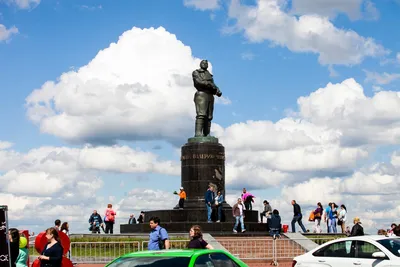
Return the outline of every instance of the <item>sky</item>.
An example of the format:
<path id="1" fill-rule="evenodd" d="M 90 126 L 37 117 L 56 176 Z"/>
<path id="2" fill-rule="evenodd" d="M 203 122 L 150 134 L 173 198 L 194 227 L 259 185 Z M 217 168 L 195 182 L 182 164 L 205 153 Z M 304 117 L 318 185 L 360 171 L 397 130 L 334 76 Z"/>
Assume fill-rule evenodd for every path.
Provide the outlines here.
<path id="1" fill-rule="evenodd" d="M 293 198 L 301 205 L 306 222 L 309 213 L 319 201 L 325 206 L 330 202 L 347 205 L 349 221 L 358 215 L 368 233 L 375 233 L 377 228 L 388 228 L 392 222 L 399 223 L 400 201 L 400 94 L 398 90 L 400 78 L 400 38 L 397 27 L 400 23 L 400 0 L 142 0 L 0 0 L 0 204 L 9 205 L 10 226 L 38 232 L 52 226 L 55 219 L 69 222 L 71 233 L 87 233 L 89 215 L 96 208 L 102 215 L 108 203 L 112 203 L 117 212 L 117 224 L 126 223 L 130 214 L 145 210 L 173 208 L 179 199 L 172 193 L 180 187 L 180 149 L 194 133 L 194 90 L 191 74 L 202 58 L 209 60 L 212 73 L 224 96 L 215 103 L 212 135 L 218 137 L 226 150 L 226 201 L 232 205 L 244 186 L 256 196 L 255 209 L 261 209 L 264 198 L 280 211 L 284 223 L 289 223 L 293 214 L 290 202 Z"/>

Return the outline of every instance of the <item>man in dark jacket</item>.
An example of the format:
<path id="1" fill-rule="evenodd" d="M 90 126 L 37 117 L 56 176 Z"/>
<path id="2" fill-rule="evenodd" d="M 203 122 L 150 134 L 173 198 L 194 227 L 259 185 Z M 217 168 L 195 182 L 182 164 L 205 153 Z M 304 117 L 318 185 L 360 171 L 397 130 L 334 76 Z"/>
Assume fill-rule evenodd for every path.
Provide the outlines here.
<path id="1" fill-rule="evenodd" d="M 274 237 L 274 238 L 279 237 L 280 237 L 281 228 L 282 228 L 281 222 L 281 218 L 278 210 L 274 209 L 272 213 L 271 218 L 269 221 L 270 235 Z"/>
<path id="2" fill-rule="evenodd" d="M 297 204 L 295 200 L 292 200 L 291 204 L 293 205 L 293 211 L 294 215 L 292 221 L 291 220 L 292 231 L 293 233 L 297 232 L 295 230 L 295 223 L 298 222 L 299 226 L 300 226 L 304 233 L 306 233 L 306 230 L 302 222 L 302 215 L 300 206 Z"/>
<path id="3" fill-rule="evenodd" d="M 97 212 L 97 210 L 94 210 L 92 214 L 89 219 L 89 225 L 90 223 L 89 231 L 92 231 L 92 233 L 96 233 L 100 234 L 100 227 L 104 228 L 103 227 L 103 221 L 101 217 Z M 104 229 L 103 230 L 104 232 Z"/>
<path id="4" fill-rule="evenodd" d="M 144 218 L 145 214 L 144 211 L 141 211 L 140 216 L 139 216 L 137 221 L 139 224 L 144 223 Z"/>
<path id="5" fill-rule="evenodd" d="M 363 236 L 364 234 L 363 228 L 361 224 L 360 219 L 359 217 L 355 217 L 353 221 L 354 225 L 352 228 L 350 236 Z"/>
<path id="6" fill-rule="evenodd" d="M 212 203 L 214 203 L 214 187 L 210 184 L 209 183 L 208 189 L 205 194 L 205 203 L 207 211 L 207 222 L 209 223 L 213 222 L 211 221 L 212 207 Z"/>
<path id="7" fill-rule="evenodd" d="M 128 224 L 136 224 L 137 222 L 135 217 L 134 214 L 131 214 L 129 219 Z"/>

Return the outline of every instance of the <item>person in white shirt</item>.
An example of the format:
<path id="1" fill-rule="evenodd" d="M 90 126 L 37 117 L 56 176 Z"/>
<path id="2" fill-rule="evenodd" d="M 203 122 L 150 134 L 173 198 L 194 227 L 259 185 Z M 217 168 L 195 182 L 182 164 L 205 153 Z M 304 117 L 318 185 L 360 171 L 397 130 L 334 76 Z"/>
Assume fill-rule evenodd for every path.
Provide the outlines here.
<path id="1" fill-rule="evenodd" d="M 338 223 L 341 227 L 342 232 L 343 234 L 346 233 L 346 227 L 345 223 L 347 219 L 347 210 L 345 205 L 343 203 L 340 207 L 341 209 L 338 216 Z"/>

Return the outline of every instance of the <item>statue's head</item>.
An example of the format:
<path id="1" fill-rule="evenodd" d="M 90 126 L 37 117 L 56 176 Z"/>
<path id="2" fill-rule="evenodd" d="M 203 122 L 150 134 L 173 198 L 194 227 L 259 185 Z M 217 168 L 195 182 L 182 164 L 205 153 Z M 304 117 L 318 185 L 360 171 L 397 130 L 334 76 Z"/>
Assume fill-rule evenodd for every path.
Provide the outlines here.
<path id="1" fill-rule="evenodd" d="M 201 69 L 202 69 L 206 70 L 208 67 L 208 61 L 206 60 L 202 60 L 200 64 Z"/>

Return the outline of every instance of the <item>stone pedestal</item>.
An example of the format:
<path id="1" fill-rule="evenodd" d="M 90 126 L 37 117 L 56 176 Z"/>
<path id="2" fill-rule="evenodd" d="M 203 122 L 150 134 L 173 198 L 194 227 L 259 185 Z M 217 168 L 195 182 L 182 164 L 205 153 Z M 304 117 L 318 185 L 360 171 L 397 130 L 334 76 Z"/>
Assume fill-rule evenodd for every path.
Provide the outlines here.
<path id="1" fill-rule="evenodd" d="M 225 148 L 219 143 L 217 138 L 211 137 L 201 137 L 199 138 L 190 138 L 186 144 L 181 148 L 181 184 L 186 192 L 187 198 L 185 202 L 185 208 L 198 208 L 205 209 L 205 204 L 204 197 L 209 183 L 215 184 L 225 197 Z"/>
<path id="2" fill-rule="evenodd" d="M 145 223 L 134 225 L 120 225 L 120 233 L 126 233 L 149 232 L 148 220 L 154 216 L 160 217 L 161 225 L 171 232 L 188 232 L 191 226 L 195 224 L 201 225 L 203 232 L 220 233 L 227 232 L 232 233 L 234 223 L 234 219 L 232 215 L 232 207 L 225 202 L 223 205 L 223 214 L 221 223 L 207 223 L 207 214 L 204 197 L 210 183 L 217 185 L 217 190 L 221 191 L 225 200 L 225 150 L 223 145 L 219 143 L 217 138 L 209 136 L 207 137 L 197 137 L 189 138 L 187 143 L 181 148 L 181 186 L 184 187 L 187 197 L 185 202 L 184 209 L 159 210 L 145 211 Z M 258 223 L 259 216 L 257 211 L 245 211 L 245 223 L 247 232 L 264 232 L 267 225 Z M 217 221 L 215 208 L 212 217 L 212 221 Z"/>

